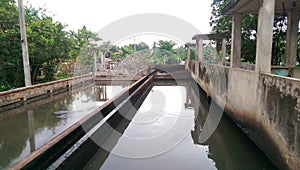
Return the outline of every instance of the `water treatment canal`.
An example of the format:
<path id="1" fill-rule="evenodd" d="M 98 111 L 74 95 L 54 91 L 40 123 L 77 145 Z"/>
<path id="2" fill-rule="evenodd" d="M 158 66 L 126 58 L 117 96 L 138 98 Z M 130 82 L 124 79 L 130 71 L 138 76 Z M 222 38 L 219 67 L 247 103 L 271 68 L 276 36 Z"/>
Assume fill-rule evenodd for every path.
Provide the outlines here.
<path id="1" fill-rule="evenodd" d="M 91 155 L 84 155 L 89 160 L 83 165 L 72 164 L 72 168 L 99 169 L 108 170 L 117 169 L 188 169 L 277 169 L 266 157 L 228 117 L 224 115 L 214 132 L 207 141 L 203 142 L 199 138 L 204 124 L 208 115 L 209 105 L 205 95 L 199 90 L 191 87 L 190 83 L 185 83 L 177 85 L 172 85 L 169 83 L 154 83 L 153 87 L 134 117 L 131 121 L 119 126 L 122 129 L 115 133 L 120 136 L 116 142 L 109 143 L 98 148 L 98 150 Z M 120 92 L 125 87 L 119 86 L 89 86 L 81 89 L 74 90 L 73 93 L 65 93 L 61 94 L 11 110 L 0 113 L 0 169 L 5 169 L 38 148 L 64 130 L 75 122 L 79 120 L 108 99 Z M 56 116 L 52 113 L 60 110 L 67 110 L 68 114 L 61 116 Z"/>

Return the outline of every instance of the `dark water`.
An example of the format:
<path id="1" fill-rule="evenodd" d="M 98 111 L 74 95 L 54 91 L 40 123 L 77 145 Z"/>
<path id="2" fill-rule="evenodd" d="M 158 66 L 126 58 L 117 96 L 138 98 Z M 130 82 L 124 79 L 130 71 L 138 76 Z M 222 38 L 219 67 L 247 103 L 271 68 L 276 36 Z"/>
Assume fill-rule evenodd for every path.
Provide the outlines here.
<path id="1" fill-rule="evenodd" d="M 146 170 L 161 169 L 190 170 L 199 169 L 207 170 L 211 169 L 232 170 L 247 169 L 251 170 L 268 169 L 277 169 L 266 157 L 228 117 L 222 114 L 222 109 L 219 116 L 219 108 L 212 108 L 213 102 L 208 102 L 205 95 L 201 92 L 186 85 L 187 86 L 154 86 L 142 105 L 138 110 L 132 121 L 121 127 L 123 131 L 117 131 L 122 133 L 116 142 L 106 142 L 109 143 L 115 143 L 114 147 L 100 146 L 97 152 L 93 155 L 89 156 L 89 160 L 84 169 L 95 169 L 110 170 L 114 169 L 131 170 L 139 169 Z M 201 137 L 207 129 L 213 130 L 206 141 Z M 222 118 L 217 124 L 214 130 L 214 124 L 218 117 Z M 214 113 L 209 113 L 210 109 L 213 109 Z"/>
<path id="2" fill-rule="evenodd" d="M 4 169 L 12 165 L 53 138 L 89 113 L 122 90 L 124 88 L 120 86 L 111 86 L 101 85 L 95 86 L 91 85 L 86 87 L 67 92 L 53 96 L 49 96 L 48 98 L 38 101 L 10 110 L 4 112 L 0 112 L 0 169 Z M 62 110 L 67 111 L 69 114 L 58 116 L 53 115 L 53 112 L 60 111 Z"/>
<path id="3" fill-rule="evenodd" d="M 98 169 L 109 170 L 121 169 L 128 170 L 143 169 L 147 170 L 158 169 L 225 169 L 233 170 L 238 169 L 277 169 L 265 156 L 229 118 L 218 114 L 218 109 L 211 109 L 206 97 L 202 92 L 188 84 L 177 86 L 161 86 L 166 83 L 159 83 L 155 85 L 132 120 L 127 120 L 120 124 L 116 129 L 112 129 L 117 137 L 110 141 L 110 137 L 106 138 L 110 146 L 96 146 L 94 151 L 95 143 L 91 142 L 90 148 L 92 155 L 82 154 L 80 159 L 88 159 L 85 164 L 80 166 L 86 169 Z M 77 121 L 102 104 L 108 99 L 120 92 L 123 88 L 119 86 L 91 86 L 61 94 L 11 110 L 0 113 L 0 169 L 4 169 L 13 164 L 44 144 Z M 206 141 L 201 137 L 205 132 L 205 124 L 213 132 Z M 68 110 L 69 114 L 58 117 L 54 116 L 53 111 Z M 215 121 L 218 116 L 222 118 L 214 130 Z M 75 160 L 71 168 L 75 169 L 79 167 Z M 210 110 L 217 111 L 209 114 Z"/>

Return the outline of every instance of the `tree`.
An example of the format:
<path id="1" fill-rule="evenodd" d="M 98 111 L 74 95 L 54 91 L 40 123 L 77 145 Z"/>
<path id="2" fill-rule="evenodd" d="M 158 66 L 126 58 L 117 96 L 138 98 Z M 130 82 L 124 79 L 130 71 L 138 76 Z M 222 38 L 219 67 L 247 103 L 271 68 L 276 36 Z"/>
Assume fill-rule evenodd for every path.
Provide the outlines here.
<path id="1" fill-rule="evenodd" d="M 231 16 L 225 15 L 227 16 L 222 15 L 221 12 L 227 4 L 231 2 L 231 0 L 213 0 L 213 1 L 211 5 L 212 9 L 210 21 L 210 25 L 212 28 L 212 32 L 214 33 L 218 33 L 231 34 L 232 25 L 231 20 Z"/>
<path id="2" fill-rule="evenodd" d="M 72 41 L 68 37 L 68 33 L 64 31 L 65 26 L 58 22 L 54 23 L 51 17 L 45 15 L 39 16 L 40 12 L 32 8 L 27 8 L 27 16 L 29 22 L 27 27 L 29 47 L 30 60 L 32 72 L 33 82 L 36 83 L 54 80 L 54 76 L 57 70 L 56 69 L 59 63 L 70 58 L 69 54 L 71 50 Z M 41 79 L 38 79 L 39 74 L 39 70 L 43 70 L 46 76 Z"/>
<path id="3" fill-rule="evenodd" d="M 51 16 L 46 15 L 46 9 L 36 9 L 30 6 L 26 8 L 27 32 L 29 53 L 32 73 L 32 78 L 34 83 L 38 83 L 43 82 L 55 80 L 54 75 L 56 74 L 58 66 L 61 62 L 70 58 L 70 52 L 72 48 L 73 43 L 69 36 L 68 32 L 64 31 L 65 26 L 58 22 L 54 22 Z M 40 76 L 40 70 L 43 70 L 45 76 L 43 77 Z"/>
<path id="4" fill-rule="evenodd" d="M 158 49 L 170 52 L 174 52 L 174 47 L 176 44 L 174 41 L 170 40 L 169 41 L 159 40 L 158 43 Z"/>
<path id="5" fill-rule="evenodd" d="M 287 28 L 286 30 L 287 24 L 287 17 L 284 13 L 283 15 L 279 15 L 275 16 L 274 22 L 273 35 L 273 39 L 272 48 L 273 46 L 272 53 L 272 65 L 280 65 L 284 63 L 285 48 L 286 34 Z"/>
<path id="6" fill-rule="evenodd" d="M 25 83 L 23 81 L 22 66 L 22 57 L 20 39 L 20 28 L 18 24 L 18 10 L 16 5 L 14 1 L 8 0 L 2 0 L 0 3 L 0 61 L 0 90 L 6 90 L 12 87 L 17 86 L 21 86 Z"/>
<path id="7" fill-rule="evenodd" d="M 255 63 L 256 41 L 256 35 L 257 27 L 258 15 L 248 14 L 243 15 L 242 26 L 242 53 L 241 59 L 246 62 Z M 278 65 L 283 64 L 284 60 L 285 48 L 285 40 L 287 24 L 287 17 L 285 13 L 275 15 L 274 21 L 274 25 L 272 53 L 272 65 Z M 210 24 L 213 27 L 212 30 L 213 33 L 222 33 L 231 34 L 231 28 L 232 30 L 231 21 L 231 16 L 225 16 L 221 15 L 221 12 L 226 5 L 232 1 L 230 0 L 214 0 L 212 4 L 212 11 L 211 15 Z M 228 46 L 228 52 L 230 52 L 230 48 Z M 299 49 L 299 44 L 298 47 Z"/>
<path id="8" fill-rule="evenodd" d="M 175 47 L 176 43 L 174 41 L 170 40 L 169 41 L 165 40 L 159 40 L 158 43 L 154 43 L 154 45 L 152 51 L 153 51 L 152 58 L 150 58 L 148 62 L 154 64 L 168 64 L 166 63 L 173 64 L 178 64 L 180 61 L 185 59 L 187 55 L 187 52 L 184 46 L 179 47 L 175 49 Z M 192 54 L 193 55 L 194 55 L 193 51 Z"/>
<path id="9" fill-rule="evenodd" d="M 71 31 L 70 32 L 70 37 L 73 39 L 74 43 L 74 47 L 71 52 L 71 55 L 74 56 L 78 57 L 79 56 L 82 49 L 83 48 L 86 46 L 92 45 L 91 44 L 91 42 L 96 42 L 101 40 L 101 39 L 98 35 L 98 34 L 87 29 L 86 26 L 82 26 L 82 28 L 78 29 L 77 32 Z"/>
<path id="10" fill-rule="evenodd" d="M 149 47 L 146 43 L 142 42 L 138 43 L 140 44 L 136 44 L 136 51 L 149 50 Z"/>
<path id="11" fill-rule="evenodd" d="M 244 16 L 243 14 L 242 25 L 242 47 L 241 59 L 245 62 L 254 63 L 255 61 L 256 39 L 256 33 L 258 16 L 256 15 L 248 14 L 250 15 L 245 14 Z M 222 15 L 221 12 L 227 4 L 231 2 L 231 0 L 214 0 L 212 4 L 211 3 L 212 11 L 210 20 L 210 24 L 212 27 L 212 33 L 221 33 L 231 35 L 232 27 L 232 16 L 230 15 Z M 227 46 L 227 52 L 230 52 L 230 46 Z"/>
<path id="12" fill-rule="evenodd" d="M 54 74 L 56 73 L 58 64 L 70 57 L 70 52 L 73 47 L 73 42 L 69 35 L 69 33 L 64 31 L 65 26 L 58 22 L 53 22 L 52 17 L 46 15 L 46 9 L 35 9 L 28 5 L 25 9 L 25 15 L 27 35 L 30 61 L 32 82 L 37 83 L 54 80 Z M 2 0 L 0 3 L 0 66 L 0 90 L 5 90 L 14 87 L 19 87 L 24 86 L 24 76 L 23 71 L 20 38 L 20 30 L 18 22 L 18 11 L 15 2 L 10 0 Z M 44 77 L 40 77 L 40 70 L 44 71 L 45 75 Z"/>

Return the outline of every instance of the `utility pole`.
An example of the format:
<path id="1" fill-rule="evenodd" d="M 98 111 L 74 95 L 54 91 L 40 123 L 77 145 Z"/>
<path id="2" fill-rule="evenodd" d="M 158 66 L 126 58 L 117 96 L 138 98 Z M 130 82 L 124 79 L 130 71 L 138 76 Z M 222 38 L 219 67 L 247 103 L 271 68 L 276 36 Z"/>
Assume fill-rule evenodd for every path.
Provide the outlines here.
<path id="1" fill-rule="evenodd" d="M 25 86 L 31 86 L 31 78 L 30 71 L 29 60 L 28 49 L 26 33 L 25 21 L 24 17 L 23 0 L 18 0 L 19 16 L 20 31 L 21 35 L 22 52 L 23 60 L 24 73 L 25 81 Z"/>

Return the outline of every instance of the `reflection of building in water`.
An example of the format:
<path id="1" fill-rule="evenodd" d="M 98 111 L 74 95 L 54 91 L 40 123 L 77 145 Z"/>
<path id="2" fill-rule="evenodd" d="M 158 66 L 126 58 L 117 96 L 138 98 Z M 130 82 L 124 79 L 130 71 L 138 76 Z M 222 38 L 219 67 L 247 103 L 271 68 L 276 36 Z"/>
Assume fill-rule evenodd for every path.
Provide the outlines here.
<path id="1" fill-rule="evenodd" d="M 96 87 L 97 94 L 97 99 L 95 100 L 100 101 L 106 101 L 108 100 L 107 95 L 107 85 L 99 85 L 97 86 Z"/>
<path id="2" fill-rule="evenodd" d="M 197 93 L 198 91 L 189 87 L 187 89 L 187 98 L 189 98 L 190 102 L 189 106 L 194 108 L 195 112 L 194 124 L 194 128 L 191 132 L 191 135 L 193 139 L 195 144 L 200 144 L 200 135 L 202 130 L 204 126 L 204 124 L 208 114 L 208 106 L 207 106 L 203 103 L 207 103 L 205 101 L 205 95 L 200 94 Z M 198 92 L 201 93 L 201 91 Z M 200 97 L 198 96 L 200 95 Z"/>
<path id="3" fill-rule="evenodd" d="M 188 87 L 187 85 L 186 90 L 186 97 L 185 108 L 193 107 L 192 103 L 191 94 L 191 87 Z"/>
<path id="4" fill-rule="evenodd" d="M 205 146 L 208 146 L 208 150 L 207 157 L 214 161 L 217 169 L 277 169 L 270 161 L 244 133 L 233 122 L 230 118 L 223 114 L 221 121 L 219 122 L 217 127 L 207 140 L 204 141 L 205 137 L 205 128 L 212 129 L 213 124 L 215 123 L 211 116 L 215 117 L 220 111 L 216 109 L 212 109 L 215 113 L 209 111 L 214 103 L 215 102 L 209 102 L 207 96 L 203 91 L 199 90 L 199 96 L 195 91 L 192 87 L 189 91 L 187 88 L 187 97 L 191 102 L 191 104 L 195 111 L 195 121 L 194 128 L 191 132 L 191 134 L 194 144 Z"/>
<path id="5" fill-rule="evenodd" d="M 36 147 L 35 140 L 35 133 L 34 118 L 34 114 L 33 110 L 29 110 L 28 112 L 27 110 L 28 123 L 29 133 L 30 149 L 31 152 L 35 151 Z"/>

